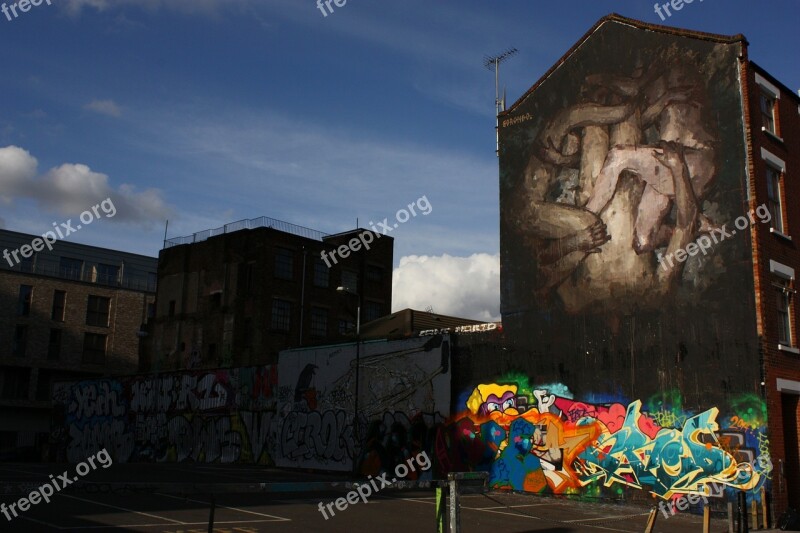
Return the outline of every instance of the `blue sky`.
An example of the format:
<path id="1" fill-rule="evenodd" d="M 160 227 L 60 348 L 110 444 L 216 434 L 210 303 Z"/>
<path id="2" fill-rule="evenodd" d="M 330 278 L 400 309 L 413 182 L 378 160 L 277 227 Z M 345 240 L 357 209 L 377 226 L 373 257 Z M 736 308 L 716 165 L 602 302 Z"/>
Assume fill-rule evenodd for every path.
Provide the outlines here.
<path id="1" fill-rule="evenodd" d="M 433 306 L 436 312 L 491 318 L 499 315 L 499 224 L 497 162 L 494 152 L 494 75 L 482 67 L 482 57 L 515 46 L 520 53 L 502 66 L 501 77 L 512 103 L 598 20 L 609 12 L 661 24 L 651 1 L 627 0 L 388 1 L 349 0 L 324 17 L 313 0 L 51 0 L 11 20 L 0 14 L 0 45 L 5 50 L 0 85 L 0 227 L 39 234 L 110 196 L 118 207 L 117 217 L 103 219 L 68 237 L 73 241 L 155 256 L 162 245 L 165 219 L 170 219 L 169 237 L 181 236 L 241 219 L 268 216 L 331 233 L 387 217 L 424 195 L 434 209 L 429 215 L 415 217 L 395 230 L 395 308 Z M 799 37 L 800 0 L 695 0 L 666 20 L 663 24 L 723 34 L 745 33 L 750 43 L 750 57 L 792 88 L 800 87 Z"/>

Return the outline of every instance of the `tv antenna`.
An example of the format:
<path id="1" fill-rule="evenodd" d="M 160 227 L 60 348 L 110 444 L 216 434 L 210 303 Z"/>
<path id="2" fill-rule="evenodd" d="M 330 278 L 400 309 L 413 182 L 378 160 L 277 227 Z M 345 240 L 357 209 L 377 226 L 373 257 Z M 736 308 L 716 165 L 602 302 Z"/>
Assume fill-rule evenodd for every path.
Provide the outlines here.
<path id="1" fill-rule="evenodd" d="M 505 111 L 505 88 L 502 99 L 500 96 L 499 89 L 499 67 L 502 62 L 518 53 L 518 49 L 514 48 L 510 48 L 495 56 L 484 56 L 484 65 L 489 71 L 494 70 L 495 74 L 495 78 L 496 96 L 495 100 L 496 116 L 496 155 L 499 155 L 499 123 L 498 116 L 500 112 Z"/>

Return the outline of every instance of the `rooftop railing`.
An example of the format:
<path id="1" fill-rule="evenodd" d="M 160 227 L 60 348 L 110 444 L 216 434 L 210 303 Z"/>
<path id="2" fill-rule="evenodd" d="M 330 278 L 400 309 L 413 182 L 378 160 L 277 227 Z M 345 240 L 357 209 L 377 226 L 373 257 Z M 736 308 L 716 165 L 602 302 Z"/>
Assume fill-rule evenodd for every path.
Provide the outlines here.
<path id="1" fill-rule="evenodd" d="M 206 240 L 212 237 L 245 229 L 270 228 L 287 233 L 315 240 L 321 241 L 327 234 L 320 231 L 278 220 L 267 217 L 258 217 L 260 218 L 242 220 L 230 223 L 218 228 L 204 230 L 185 237 L 179 237 L 168 239 L 163 243 L 165 249 L 180 245 L 198 243 Z"/>

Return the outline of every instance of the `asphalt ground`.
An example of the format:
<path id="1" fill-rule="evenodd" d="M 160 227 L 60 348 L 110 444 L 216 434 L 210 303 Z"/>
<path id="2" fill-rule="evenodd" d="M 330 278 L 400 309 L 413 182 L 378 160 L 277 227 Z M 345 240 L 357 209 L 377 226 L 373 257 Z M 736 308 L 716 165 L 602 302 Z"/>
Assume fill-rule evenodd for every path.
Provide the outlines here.
<path id="1" fill-rule="evenodd" d="M 434 488 L 399 490 L 387 488 L 369 498 L 367 503 L 358 502 L 341 511 L 331 504 L 327 521 L 319 510 L 319 503 L 325 505 L 345 496 L 352 487 L 346 474 L 325 474 L 233 465 L 147 464 L 143 465 L 116 465 L 91 472 L 82 479 L 80 486 L 68 487 L 52 496 L 50 503 L 41 502 L 9 521 L 0 513 L 0 531 L 39 532 L 70 531 L 81 532 L 130 531 L 168 533 L 206 533 L 208 529 L 213 491 L 214 509 L 214 533 L 303 532 L 309 531 L 403 533 L 436 532 L 436 502 Z M 461 496 L 461 531 L 467 533 L 493 531 L 508 533 L 539 532 L 644 532 L 650 508 L 634 505 L 580 502 L 568 499 L 492 492 L 487 494 L 465 494 Z M 22 497 L 9 492 L 29 491 L 66 471 L 74 478 L 74 465 L 0 463 L 0 501 L 8 505 Z M 702 532 L 701 516 L 684 513 L 667 518 L 658 513 L 655 532 Z M 727 521 L 713 519 L 711 532 L 728 532 Z"/>

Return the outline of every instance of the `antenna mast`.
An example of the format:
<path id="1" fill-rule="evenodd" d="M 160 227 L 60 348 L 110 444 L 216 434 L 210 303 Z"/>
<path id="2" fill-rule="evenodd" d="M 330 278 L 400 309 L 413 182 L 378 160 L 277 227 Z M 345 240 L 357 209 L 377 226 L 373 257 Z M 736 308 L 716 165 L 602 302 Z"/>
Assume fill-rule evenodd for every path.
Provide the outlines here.
<path id="1" fill-rule="evenodd" d="M 495 100 L 496 116 L 496 155 L 499 156 L 499 121 L 498 117 L 499 113 L 505 110 L 505 90 L 502 100 L 499 91 L 499 69 L 500 63 L 518 53 L 518 49 L 514 48 L 510 48 L 495 56 L 484 56 L 484 65 L 489 71 L 494 70 L 495 74 L 495 78 L 496 96 Z"/>

